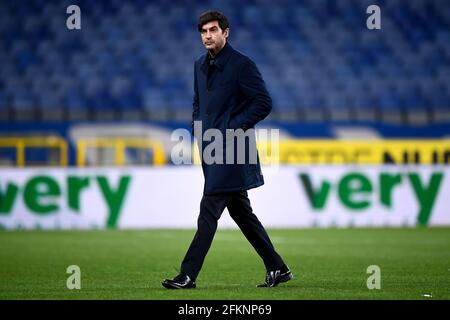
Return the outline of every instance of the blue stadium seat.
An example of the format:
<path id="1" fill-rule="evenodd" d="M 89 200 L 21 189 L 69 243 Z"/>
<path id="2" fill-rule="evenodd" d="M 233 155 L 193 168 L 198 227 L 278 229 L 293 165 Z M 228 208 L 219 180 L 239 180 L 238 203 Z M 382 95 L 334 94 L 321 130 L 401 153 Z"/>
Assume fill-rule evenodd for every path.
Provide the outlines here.
<path id="1" fill-rule="evenodd" d="M 82 8 L 82 32 L 68 31 L 65 27 L 65 18 L 60 9 L 72 3 L 68 0 L 58 3 L 40 0 L 4 1 L 0 13 L 0 59 L 2 66 L 0 73 L 0 107 L 16 110 L 15 114 L 24 114 L 24 110 L 34 110 L 62 112 L 70 119 L 88 117 L 92 114 L 113 114 L 119 117 L 131 112 L 148 114 L 150 118 L 177 114 L 184 120 L 188 120 L 192 94 L 193 61 L 204 52 L 196 26 L 198 15 L 211 6 L 220 7 L 229 17 L 232 25 L 230 43 L 253 59 L 261 71 L 274 99 L 274 113 L 285 119 L 305 117 L 320 121 L 337 119 L 335 115 L 357 120 L 363 115 L 376 121 L 385 119 L 374 115 L 381 113 L 390 114 L 403 121 L 408 113 L 450 110 L 450 83 L 447 78 L 450 71 L 450 1 L 383 1 L 379 4 L 384 8 L 381 32 L 361 29 L 365 24 L 365 10 L 373 1 L 286 0 L 279 4 L 267 1 L 177 1 L 173 2 L 136 0 L 124 1 L 76 1 Z"/>

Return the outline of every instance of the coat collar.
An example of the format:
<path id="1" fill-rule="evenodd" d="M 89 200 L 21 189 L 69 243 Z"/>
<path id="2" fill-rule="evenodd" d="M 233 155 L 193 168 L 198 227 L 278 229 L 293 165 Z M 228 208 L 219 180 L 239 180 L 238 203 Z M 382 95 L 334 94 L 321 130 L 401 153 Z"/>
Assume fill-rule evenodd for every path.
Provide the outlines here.
<path id="1" fill-rule="evenodd" d="M 225 45 L 222 49 L 217 55 L 215 58 L 215 66 L 222 71 L 225 65 L 232 53 L 233 49 L 230 44 L 227 41 Z M 205 73 L 207 73 L 208 67 L 208 53 L 206 53 L 202 58 L 201 66 L 201 70 Z"/>

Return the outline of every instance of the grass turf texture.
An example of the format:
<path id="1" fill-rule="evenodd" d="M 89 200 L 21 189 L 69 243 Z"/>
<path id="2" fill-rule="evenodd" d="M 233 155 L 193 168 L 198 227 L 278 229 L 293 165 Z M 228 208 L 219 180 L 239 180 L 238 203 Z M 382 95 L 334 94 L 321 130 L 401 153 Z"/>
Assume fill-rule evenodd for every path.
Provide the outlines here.
<path id="1" fill-rule="evenodd" d="M 61 231 L 0 231 L 0 299 L 426 299 L 450 299 L 450 228 L 414 229 L 343 229 L 269 230 L 270 235 L 278 251 L 283 257 L 295 275 L 294 279 L 275 288 L 256 288 L 255 285 L 263 282 L 265 272 L 262 262 L 239 230 L 218 230 L 197 282 L 197 290 L 167 290 L 161 286 L 161 279 L 176 275 L 179 264 L 194 234 L 193 230 Z M 66 270 L 69 265 L 78 265 L 81 269 L 81 290 L 67 290 L 66 285 L 67 275 Z M 381 290 L 369 290 L 366 286 L 367 277 L 371 276 L 365 272 L 369 265 L 378 265 L 381 269 Z"/>

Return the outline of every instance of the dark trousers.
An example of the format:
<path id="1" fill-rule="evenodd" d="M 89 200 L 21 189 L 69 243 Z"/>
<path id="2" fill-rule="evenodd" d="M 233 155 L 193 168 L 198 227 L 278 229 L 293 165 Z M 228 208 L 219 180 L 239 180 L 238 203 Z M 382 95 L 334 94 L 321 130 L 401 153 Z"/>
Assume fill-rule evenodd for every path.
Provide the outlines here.
<path id="1" fill-rule="evenodd" d="M 195 280 L 199 273 L 211 244 L 217 228 L 218 221 L 223 211 L 227 207 L 231 217 L 239 227 L 247 239 L 251 244 L 262 259 L 267 270 L 280 269 L 284 264 L 284 262 L 275 250 L 264 228 L 258 219 L 253 213 L 248 197 L 247 190 L 241 192 L 223 193 L 215 195 L 204 195 L 201 201 L 199 214 L 197 231 L 187 252 L 183 260 L 181 267 L 181 272 L 186 274 Z"/>

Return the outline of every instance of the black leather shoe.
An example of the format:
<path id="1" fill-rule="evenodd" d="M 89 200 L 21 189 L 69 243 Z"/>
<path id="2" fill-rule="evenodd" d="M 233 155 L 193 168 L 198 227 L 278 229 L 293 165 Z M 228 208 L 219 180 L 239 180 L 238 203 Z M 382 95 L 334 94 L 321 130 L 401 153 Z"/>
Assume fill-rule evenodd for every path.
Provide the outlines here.
<path id="1" fill-rule="evenodd" d="M 182 274 L 178 274 L 173 280 L 169 279 L 165 279 L 162 283 L 163 286 L 168 289 L 189 289 L 196 288 L 196 286 L 195 282 L 191 280 L 191 279 L 188 275 Z"/>
<path id="2" fill-rule="evenodd" d="M 286 282 L 290 280 L 294 277 L 290 270 L 286 268 L 286 271 L 278 270 L 271 270 L 266 273 L 265 283 L 263 284 L 257 285 L 257 287 L 274 287 L 278 285 L 279 283 Z"/>

